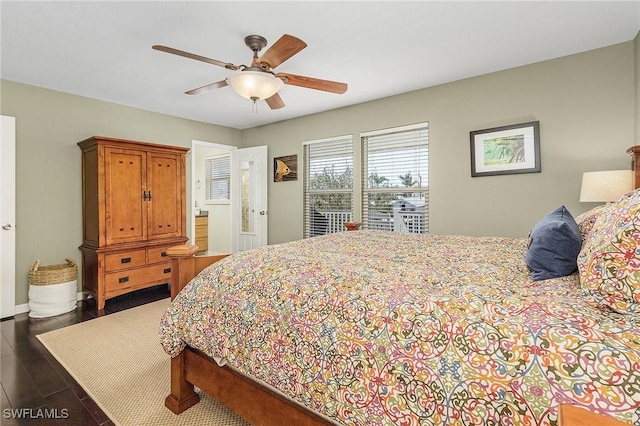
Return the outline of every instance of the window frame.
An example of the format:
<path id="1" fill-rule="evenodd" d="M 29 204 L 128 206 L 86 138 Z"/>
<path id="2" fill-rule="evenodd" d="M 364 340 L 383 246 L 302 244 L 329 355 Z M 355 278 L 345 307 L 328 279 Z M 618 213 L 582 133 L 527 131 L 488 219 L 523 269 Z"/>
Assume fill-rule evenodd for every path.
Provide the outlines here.
<path id="1" fill-rule="evenodd" d="M 421 233 L 429 234 L 429 122 L 422 122 L 405 126 L 400 126 L 361 133 L 360 137 L 361 141 L 362 161 L 361 167 L 362 179 L 362 190 L 360 199 L 362 211 L 362 229 L 381 229 L 398 232 Z M 418 155 L 424 154 L 424 159 L 418 159 L 418 164 L 423 161 L 421 165 L 417 166 L 419 171 L 424 166 L 424 173 L 419 173 L 418 186 L 412 186 L 404 188 L 399 186 L 374 188 L 370 186 L 370 138 L 383 137 L 388 137 L 395 134 L 400 135 L 397 142 L 390 137 L 388 143 L 399 143 L 402 138 L 410 132 L 419 132 L 424 131 L 424 145 Z M 397 206 L 390 205 L 387 212 L 378 214 L 377 225 L 372 227 L 371 214 L 375 210 L 371 210 L 370 201 L 373 195 L 380 196 L 396 197 L 398 202 L 389 203 Z M 420 194 L 417 198 L 412 196 L 401 199 L 402 194 Z M 414 214 L 422 208 L 422 215 Z M 410 201 L 419 202 L 414 205 Z M 420 206 L 422 198 L 424 205 Z M 410 159 L 410 157 L 403 157 L 403 159 Z M 412 161 L 416 162 L 415 156 Z M 393 178 L 400 178 L 400 175 Z M 393 172 L 398 173 L 398 169 Z"/>
<path id="2" fill-rule="evenodd" d="M 354 138 L 353 134 L 333 137 L 303 142 L 304 174 L 303 195 L 303 238 L 307 238 L 345 230 L 344 223 L 353 220 L 355 203 L 355 187 L 356 179 Z M 335 147 L 335 155 L 339 156 L 342 149 L 348 154 L 344 156 L 344 167 L 343 176 L 350 170 L 351 176 L 350 187 L 340 188 L 332 188 L 327 190 L 310 188 L 313 178 L 310 174 L 317 170 L 310 165 L 314 158 L 312 147 L 319 147 L 323 145 L 328 147 L 330 144 L 343 145 L 342 148 Z M 323 215 L 325 233 L 318 233 L 314 224 L 311 202 L 312 196 L 350 194 L 350 210 L 330 212 L 329 217 Z M 314 157 L 318 160 L 324 156 L 319 155 Z M 325 154 L 331 154 L 330 148 Z"/>
<path id="3" fill-rule="evenodd" d="M 204 160 L 205 164 L 205 176 L 204 180 L 205 188 L 205 204 L 211 205 L 230 204 L 231 200 L 231 152 L 227 153 L 205 156 Z M 217 178 L 212 178 L 207 172 L 209 160 L 210 161 L 218 160 L 226 158 L 228 163 L 227 174 Z M 217 181 L 226 182 L 227 192 L 227 198 L 207 198 L 211 181 Z"/>

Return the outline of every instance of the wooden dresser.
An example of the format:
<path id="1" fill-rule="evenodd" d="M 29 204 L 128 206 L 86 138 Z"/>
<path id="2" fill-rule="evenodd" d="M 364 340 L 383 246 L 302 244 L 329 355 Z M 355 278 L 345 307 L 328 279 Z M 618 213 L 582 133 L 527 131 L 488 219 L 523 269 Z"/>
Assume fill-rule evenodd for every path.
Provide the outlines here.
<path id="1" fill-rule="evenodd" d="M 201 211 L 201 213 L 195 216 L 195 244 L 199 247 L 198 254 L 202 254 L 208 252 L 208 211 Z"/>
<path id="2" fill-rule="evenodd" d="M 84 291 L 94 296 L 99 310 L 103 309 L 107 299 L 142 288 L 171 282 L 171 262 L 165 251 L 170 247 L 186 243 L 186 214 L 185 157 L 188 148 L 170 146 L 95 136 L 78 143 L 82 151 L 83 201 L 83 243 L 80 247 L 83 260 L 82 282 Z"/>

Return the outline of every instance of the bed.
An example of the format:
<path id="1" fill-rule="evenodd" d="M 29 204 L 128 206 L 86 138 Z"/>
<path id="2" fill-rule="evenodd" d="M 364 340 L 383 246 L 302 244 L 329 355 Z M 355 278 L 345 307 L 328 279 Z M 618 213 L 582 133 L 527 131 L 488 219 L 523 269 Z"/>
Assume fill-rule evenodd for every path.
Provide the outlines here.
<path id="1" fill-rule="evenodd" d="M 166 407 L 178 414 L 200 401 L 195 385 L 255 425 L 317 425 L 566 424 L 613 424 L 620 421 L 640 426 L 640 189 L 612 204 L 594 209 L 577 217 L 581 241 L 577 273 L 533 282 L 526 260 L 529 239 L 404 234 L 367 230 L 332 234 L 225 256 L 194 256 L 196 246 L 180 246 L 168 252 L 173 258 L 172 303 L 160 323 L 161 345 L 172 358 L 171 394 L 165 400 Z M 596 421 L 589 417 L 605 414 Z"/>

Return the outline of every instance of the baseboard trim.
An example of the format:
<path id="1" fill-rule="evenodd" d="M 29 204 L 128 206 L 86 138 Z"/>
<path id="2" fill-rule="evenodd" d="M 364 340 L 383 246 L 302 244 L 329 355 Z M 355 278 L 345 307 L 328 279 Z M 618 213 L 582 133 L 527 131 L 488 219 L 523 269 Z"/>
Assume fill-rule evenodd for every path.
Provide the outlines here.
<path id="1" fill-rule="evenodd" d="M 14 311 L 14 315 L 16 315 L 29 312 L 29 306 L 27 302 L 26 304 L 16 305 Z"/>

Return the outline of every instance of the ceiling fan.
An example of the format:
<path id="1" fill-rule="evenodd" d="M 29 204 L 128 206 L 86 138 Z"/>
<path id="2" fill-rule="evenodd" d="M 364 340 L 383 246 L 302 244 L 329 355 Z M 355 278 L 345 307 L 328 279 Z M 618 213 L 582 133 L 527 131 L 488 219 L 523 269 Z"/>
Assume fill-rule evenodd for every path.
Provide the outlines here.
<path id="1" fill-rule="evenodd" d="M 267 45 L 267 41 L 264 37 L 257 35 L 250 35 L 244 38 L 245 43 L 253 52 L 253 58 L 250 66 L 232 64 L 161 45 L 153 45 L 153 49 L 204 62 L 226 68 L 235 72 L 232 76 L 220 81 L 187 91 L 186 94 L 194 95 L 206 92 L 229 85 L 240 95 L 254 101 L 265 100 L 271 109 L 278 109 L 286 106 L 277 92 L 285 84 L 340 94 L 344 93 L 347 89 L 347 84 L 338 82 L 280 72 L 275 74 L 274 69 L 306 47 L 306 43 L 298 38 L 290 35 L 285 34 L 261 56 L 257 54 Z"/>

